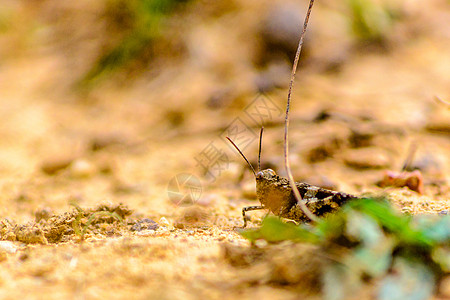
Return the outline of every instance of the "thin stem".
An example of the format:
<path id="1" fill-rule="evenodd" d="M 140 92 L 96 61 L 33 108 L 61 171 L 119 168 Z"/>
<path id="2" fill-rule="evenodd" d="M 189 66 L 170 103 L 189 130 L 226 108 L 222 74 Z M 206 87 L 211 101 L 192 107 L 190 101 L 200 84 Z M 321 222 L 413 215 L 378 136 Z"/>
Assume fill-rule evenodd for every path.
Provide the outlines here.
<path id="1" fill-rule="evenodd" d="M 408 151 L 407 156 L 404 162 L 402 167 L 401 172 L 403 172 L 410 168 L 411 165 L 415 155 L 417 151 L 417 144 L 413 142 L 413 143 L 410 144 Z"/>
<path id="2" fill-rule="evenodd" d="M 299 42 L 293 65 L 289 87 L 287 102 L 285 122 L 285 134 L 284 138 L 285 142 L 284 149 L 285 163 L 286 171 L 288 175 L 290 185 L 292 189 L 300 207 L 305 215 L 312 221 L 317 221 L 318 219 L 308 208 L 304 202 L 296 185 L 290 168 L 289 155 L 289 142 L 288 138 L 289 116 L 290 103 L 293 85 L 298 64 L 303 43 L 304 36 L 306 31 L 310 15 L 314 2 L 314 0 L 310 0 L 309 6 L 304 22 L 303 29 L 301 33 Z"/>

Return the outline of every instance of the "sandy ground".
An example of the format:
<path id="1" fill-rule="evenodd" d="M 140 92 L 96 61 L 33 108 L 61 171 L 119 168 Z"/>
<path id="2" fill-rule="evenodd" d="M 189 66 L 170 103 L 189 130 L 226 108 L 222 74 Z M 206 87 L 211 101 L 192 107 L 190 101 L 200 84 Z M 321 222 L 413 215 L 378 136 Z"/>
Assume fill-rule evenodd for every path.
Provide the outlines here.
<path id="1" fill-rule="evenodd" d="M 257 159 L 259 123 L 251 118 L 251 109 L 263 99 L 274 108 L 263 138 L 262 166 L 273 168 L 283 176 L 283 122 L 289 70 L 276 74 L 283 85 L 259 96 L 254 83 L 257 76 L 249 61 L 258 45 L 247 37 L 271 8 L 267 0 L 262 4 L 238 1 L 219 16 L 197 18 L 189 13 L 185 20 L 190 26 L 182 30 L 188 54 L 152 71 L 144 72 L 136 79 L 125 81 L 119 77 L 103 83 L 88 93 L 72 92 L 70 84 L 83 67 L 67 58 L 68 53 L 50 42 L 46 27 L 30 34 L 31 38 L 17 38 L 17 34 L 26 31 L 26 23 L 0 35 L 2 42 L 0 68 L 0 209 L 1 240 L 13 241 L 0 247 L 0 298 L 54 299 L 69 298 L 89 299 L 120 298 L 146 299 L 251 298 L 289 299 L 300 296 L 319 297 L 314 268 L 298 275 L 309 284 L 278 285 L 271 261 L 246 270 L 232 259 L 236 256 L 240 262 L 246 255 L 234 253 L 242 248 L 250 251 L 249 244 L 234 228 L 242 225 L 241 208 L 248 205 L 257 205 L 253 176 L 245 163 L 224 141 L 224 136 L 232 134 L 235 122 L 242 122 L 247 131 L 244 153 L 255 166 Z M 309 53 L 295 83 L 290 134 L 292 168 L 297 180 L 359 195 L 370 193 L 385 194 L 400 211 L 411 214 L 448 214 L 450 207 L 450 107 L 449 9 L 445 1 L 432 1 L 429 11 L 423 12 L 412 4 L 408 4 L 411 21 L 392 36 L 395 40 L 387 51 L 375 51 L 363 47 L 353 51 L 344 39 L 333 45 L 333 22 L 320 22 L 334 16 L 333 6 L 325 2 L 313 12 Z M 399 172 L 411 149 L 416 149 L 411 165 L 419 169 L 423 177 L 423 194 L 404 188 L 380 188 L 377 184 L 388 170 Z M 88 221 L 90 211 L 116 211 L 120 203 L 130 211 L 120 213 L 121 222 L 111 215 L 99 214 L 88 228 L 83 241 L 73 228 L 82 228 Z M 208 150 L 227 158 L 220 173 L 210 164 L 209 174 L 200 166 Z M 337 72 L 325 71 L 315 64 L 324 57 L 336 59 L 333 52 L 346 52 Z M 199 180 L 194 189 L 179 182 L 181 200 L 173 184 L 178 173 L 192 175 Z M 45 12 L 33 12 L 32 8 L 11 5 L 17 19 L 29 15 L 44 22 Z M 263 213 L 250 213 L 250 226 L 258 226 Z M 27 233 L 24 238 L 16 229 L 21 225 Z M 300 248 L 309 258 L 313 249 Z M 241 28 L 229 26 L 240 21 Z M 442 294 L 450 297 L 448 286 Z M 414 34 L 404 33 L 410 27 Z M 85 211 L 80 215 L 75 206 Z"/>

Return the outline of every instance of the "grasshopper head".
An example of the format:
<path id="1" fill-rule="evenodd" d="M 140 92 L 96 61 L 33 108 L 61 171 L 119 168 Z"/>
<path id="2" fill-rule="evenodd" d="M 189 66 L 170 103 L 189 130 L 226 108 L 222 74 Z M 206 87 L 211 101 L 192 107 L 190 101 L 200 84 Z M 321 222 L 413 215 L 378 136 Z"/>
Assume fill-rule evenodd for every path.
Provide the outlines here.
<path id="1" fill-rule="evenodd" d="M 256 173 L 256 180 L 262 180 L 264 179 L 269 180 L 277 176 L 276 172 L 271 169 L 265 169 L 267 170 L 263 170 Z"/>
<path id="2" fill-rule="evenodd" d="M 256 186 L 257 198 L 265 208 L 269 209 L 273 213 L 276 215 L 283 215 L 288 209 L 292 207 L 291 198 L 291 189 L 285 184 L 287 183 L 286 179 L 280 177 L 271 169 L 266 169 L 261 171 L 257 172 L 256 177 Z"/>

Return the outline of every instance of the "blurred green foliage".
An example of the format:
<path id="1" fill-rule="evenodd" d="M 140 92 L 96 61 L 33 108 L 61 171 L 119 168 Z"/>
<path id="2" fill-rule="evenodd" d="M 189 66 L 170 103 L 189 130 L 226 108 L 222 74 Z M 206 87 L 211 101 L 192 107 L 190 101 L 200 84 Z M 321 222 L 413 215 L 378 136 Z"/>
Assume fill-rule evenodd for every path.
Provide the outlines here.
<path id="1" fill-rule="evenodd" d="M 399 13 L 390 6 L 385 3 L 379 2 L 374 2 L 374 0 L 348 0 L 348 6 L 350 10 L 350 18 L 351 28 L 356 37 L 361 41 L 370 43 L 381 44 L 385 42 L 387 37 L 392 29 L 395 21 L 399 18 Z"/>
<path id="2" fill-rule="evenodd" d="M 81 86 L 91 85 L 104 75 L 123 67 L 132 60 L 137 59 L 156 42 L 162 36 L 164 27 L 164 21 L 174 13 L 180 4 L 188 2 L 190 0 L 109 0 L 109 11 L 119 28 L 124 31 L 123 36 L 116 44 L 103 54 L 99 58 L 95 64 L 85 76 L 81 80 Z"/>
<path id="3" fill-rule="evenodd" d="M 328 257 L 332 258 L 323 271 L 323 291 L 326 299 L 345 299 L 366 282 L 375 280 L 379 283 L 377 293 L 379 299 L 428 299 L 435 292 L 436 286 L 443 274 L 450 271 L 450 216 L 411 216 L 401 215 L 391 208 L 387 201 L 378 199 L 363 199 L 350 202 L 338 213 L 330 216 L 313 225 L 305 224 L 297 226 L 285 223 L 274 217 L 267 217 L 260 228 L 243 231 L 241 234 L 252 242 L 261 239 L 271 242 L 277 242 L 288 240 L 319 245 Z"/>

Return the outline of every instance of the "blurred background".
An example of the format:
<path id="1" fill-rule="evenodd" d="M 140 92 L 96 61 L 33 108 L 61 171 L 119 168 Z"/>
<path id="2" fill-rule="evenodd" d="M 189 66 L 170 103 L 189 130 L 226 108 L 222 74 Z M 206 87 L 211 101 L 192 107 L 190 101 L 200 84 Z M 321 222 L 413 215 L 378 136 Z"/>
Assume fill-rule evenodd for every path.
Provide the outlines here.
<path id="1" fill-rule="evenodd" d="M 86 206 L 103 201 L 124 202 L 144 213 L 170 216 L 174 210 L 167 198 L 167 183 L 178 173 L 196 174 L 202 181 L 203 191 L 207 203 L 220 213 L 225 210 L 238 220 L 240 205 L 229 205 L 231 199 L 254 198 L 254 181 L 244 162 L 223 143 L 222 134 L 237 117 L 244 116 L 247 107 L 262 93 L 280 110 L 284 111 L 291 66 L 308 1 L 250 0 L 131 0 L 65 1 L 53 0 L 31 1 L 1 0 L 0 9 L 0 216 L 23 220 L 30 220 L 38 208 L 47 207 L 57 211 L 67 210 L 70 200 Z M 411 0 L 358 0 L 334 1 L 317 1 L 313 10 L 294 89 L 291 134 L 292 158 L 295 179 L 356 193 L 376 189 L 383 170 L 399 170 L 414 145 L 418 146 L 414 156 L 415 168 L 424 172 L 427 195 L 436 200 L 448 197 L 447 181 L 449 168 L 450 24 L 450 6 L 448 0 L 430 0 L 425 3 Z M 264 140 L 262 163 L 283 174 L 282 146 L 283 116 L 279 114 L 269 121 Z M 214 140 L 230 158 L 225 169 L 212 181 L 196 159 Z M 254 141 L 243 151 L 255 164 L 258 144 Z M 247 124 L 255 132 L 259 132 L 258 124 Z"/>
<path id="2" fill-rule="evenodd" d="M 437 228 L 425 223 L 424 232 L 409 228 L 409 217 L 401 218 L 378 212 L 378 218 L 391 222 L 398 236 L 386 235 L 371 218 L 348 217 L 347 235 L 315 233 L 352 244 L 356 260 L 347 260 L 350 247 L 335 252 L 326 238 L 322 241 L 330 256 L 313 245 L 282 243 L 273 248 L 263 242 L 254 247 L 234 229 L 242 224 L 242 207 L 257 204 L 253 173 L 224 137 L 231 136 L 256 169 L 260 125 L 265 125 L 261 158 L 262 168 L 271 168 L 284 177 L 283 140 L 284 113 L 291 68 L 308 2 L 304 0 L 76 0 L 0 0 L 0 240 L 0 298 L 15 299 L 21 297 L 100 299 L 118 298 L 167 299 L 297 299 L 301 295 L 320 291 L 320 267 L 328 263 L 357 262 L 349 268 L 338 268 L 329 277 L 328 298 L 335 299 L 356 280 L 347 270 L 355 270 L 362 282 L 371 284 L 362 298 L 374 298 L 373 289 L 380 284 L 358 264 L 377 269 L 393 255 L 406 255 L 415 262 L 412 266 L 400 260 L 385 269 L 382 278 L 392 288 L 385 291 L 386 299 L 398 294 L 397 286 L 419 300 L 431 294 L 439 276 L 445 276 L 431 259 L 446 261 L 446 219 L 441 217 Z M 407 215 L 448 215 L 450 208 L 450 0 L 315 0 L 295 82 L 291 105 L 290 160 L 295 180 L 358 195 L 385 195 L 397 211 Z M 442 248 L 425 248 L 425 232 L 434 238 L 442 236 Z M 249 227 L 258 227 L 265 211 L 249 213 Z M 448 275 L 436 299 L 450 295 Z M 396 244 L 417 245 L 417 250 L 392 250 Z M 110 218 L 117 208 L 127 223 Z M 331 225 L 330 233 L 342 227 Z"/>

